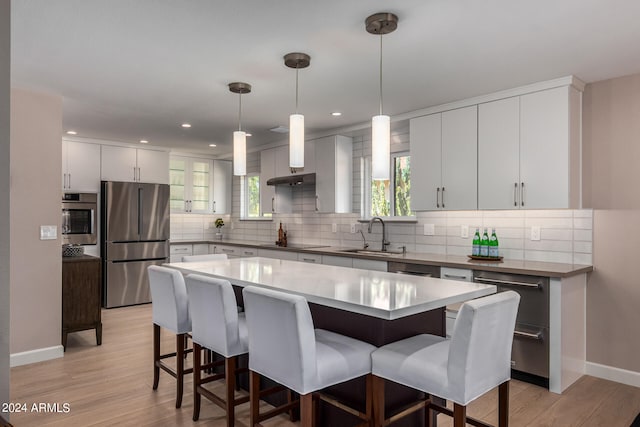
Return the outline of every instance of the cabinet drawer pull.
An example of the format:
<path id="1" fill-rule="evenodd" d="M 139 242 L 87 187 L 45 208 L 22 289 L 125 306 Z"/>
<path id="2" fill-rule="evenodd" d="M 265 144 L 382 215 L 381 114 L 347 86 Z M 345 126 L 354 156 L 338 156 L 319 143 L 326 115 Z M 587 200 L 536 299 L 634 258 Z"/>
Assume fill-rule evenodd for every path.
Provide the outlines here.
<path id="1" fill-rule="evenodd" d="M 514 330 L 514 336 L 516 337 L 520 337 L 527 338 L 535 340 L 542 340 L 542 332 L 532 333 L 525 332 L 516 330 Z"/>
<path id="2" fill-rule="evenodd" d="M 525 186 L 524 182 L 521 182 L 521 206 L 525 206 L 525 201 L 524 203 L 525 197 Z"/>
<path id="3" fill-rule="evenodd" d="M 516 181 L 514 184 L 514 190 L 513 194 L 514 206 L 517 207 L 518 205 L 517 198 L 517 194 L 518 184 Z"/>
<path id="4" fill-rule="evenodd" d="M 224 248 L 220 250 L 222 250 L 222 252 L 226 252 L 231 253 L 236 252 L 232 249 L 228 249 Z"/>
<path id="5" fill-rule="evenodd" d="M 271 202 L 271 209 L 273 213 L 274 211 L 275 213 L 274 202 L 275 197 L 272 197 Z"/>
<path id="6" fill-rule="evenodd" d="M 437 208 L 440 208 L 440 189 L 438 186 L 437 190 L 436 199 L 437 203 L 436 204 Z"/>
<path id="7" fill-rule="evenodd" d="M 442 207 L 444 210 L 445 206 L 445 202 L 444 200 L 445 194 L 445 187 L 442 187 L 442 195 L 441 199 L 442 201 L 441 205 L 442 203 Z"/>
<path id="8" fill-rule="evenodd" d="M 512 281 L 508 281 L 496 279 L 485 278 L 479 277 L 474 277 L 474 282 L 493 284 L 509 285 L 514 286 L 520 286 L 536 288 L 540 288 L 541 286 L 540 282 L 534 283 L 518 282 Z"/>
<path id="9" fill-rule="evenodd" d="M 303 258 L 303 261 L 306 262 L 311 262 L 315 263 L 316 261 L 315 259 L 311 258 Z"/>
<path id="10" fill-rule="evenodd" d="M 254 255 L 254 252 L 250 251 L 244 251 L 244 255 Z"/>
<path id="11" fill-rule="evenodd" d="M 450 278 L 464 280 L 468 280 L 468 277 L 463 275 L 457 275 L 447 274 L 443 274 L 444 278 Z"/>

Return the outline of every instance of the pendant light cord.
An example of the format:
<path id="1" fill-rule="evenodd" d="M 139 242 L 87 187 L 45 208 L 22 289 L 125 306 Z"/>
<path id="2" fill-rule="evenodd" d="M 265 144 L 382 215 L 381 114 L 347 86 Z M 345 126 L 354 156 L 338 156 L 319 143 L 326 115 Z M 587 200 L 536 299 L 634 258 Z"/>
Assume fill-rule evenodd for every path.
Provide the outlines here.
<path id="1" fill-rule="evenodd" d="M 383 113 L 383 88 L 382 84 L 383 78 L 382 79 L 383 71 L 383 65 L 382 44 L 382 33 L 380 33 L 380 58 L 379 69 L 380 81 L 379 83 L 380 87 L 379 86 L 380 93 L 380 115 L 384 114 Z"/>
<path id="2" fill-rule="evenodd" d="M 242 95 L 243 94 L 239 93 L 239 125 L 238 130 L 241 131 L 242 110 Z"/>
<path id="3" fill-rule="evenodd" d="M 299 84 L 298 86 L 298 81 L 299 69 L 297 64 L 296 66 L 296 83 L 295 102 L 295 112 L 297 115 L 298 111 L 298 90 Z"/>

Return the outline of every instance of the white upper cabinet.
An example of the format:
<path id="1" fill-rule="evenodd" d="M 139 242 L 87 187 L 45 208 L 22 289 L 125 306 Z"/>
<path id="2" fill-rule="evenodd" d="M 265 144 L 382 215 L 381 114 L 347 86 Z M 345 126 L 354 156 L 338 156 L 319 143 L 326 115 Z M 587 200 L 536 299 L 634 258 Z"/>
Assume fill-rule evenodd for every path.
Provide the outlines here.
<path id="1" fill-rule="evenodd" d="M 518 209 L 518 200 L 520 177 L 520 151 L 519 146 L 520 124 L 520 97 L 513 97 L 479 105 L 478 116 L 478 209 Z"/>
<path id="2" fill-rule="evenodd" d="M 579 131 L 580 93 L 570 86 L 563 86 L 479 105 L 478 141 L 479 146 L 478 197 L 479 209 L 546 209 L 579 207 L 579 190 L 580 140 Z"/>
<path id="3" fill-rule="evenodd" d="M 191 213 L 206 213 L 227 214 L 231 212 L 231 195 L 232 165 L 231 161 L 214 160 L 206 158 L 195 158 L 179 156 L 170 156 L 170 207 L 172 212 Z"/>
<path id="4" fill-rule="evenodd" d="M 62 185 L 63 191 L 100 192 L 100 145 L 96 144 L 62 140 Z"/>
<path id="5" fill-rule="evenodd" d="M 141 182 L 166 184 L 169 183 L 169 153 L 164 151 L 140 149 L 129 147 L 101 145 L 101 176 L 102 180 L 109 181 Z"/>
<path id="6" fill-rule="evenodd" d="M 416 118 L 410 121 L 410 148 L 413 167 L 411 181 L 412 181 L 411 196 L 413 210 L 468 210 L 477 208 L 477 106 L 472 106 Z"/>
<path id="7" fill-rule="evenodd" d="M 281 146 L 260 151 L 260 194 L 261 214 L 282 213 L 291 213 L 291 188 L 283 186 L 275 186 L 267 185 L 267 181 L 271 178 L 281 176 L 289 175 L 290 171 L 288 165 L 288 146 Z"/>
<path id="8" fill-rule="evenodd" d="M 526 209 L 549 208 L 578 208 L 580 204 L 580 117 L 581 95 L 574 87 L 566 86 L 520 96 L 520 183 L 521 187 L 520 206 Z"/>
<path id="9" fill-rule="evenodd" d="M 337 135 L 314 140 L 316 176 L 316 211 L 324 213 L 352 213 L 352 193 L 353 157 L 352 138 Z"/>
<path id="10" fill-rule="evenodd" d="M 137 149 L 136 152 L 137 156 L 138 178 L 138 182 L 150 183 L 169 184 L 169 153 L 164 151 L 141 149 Z"/>
<path id="11" fill-rule="evenodd" d="M 217 214 L 230 214 L 232 208 L 231 204 L 232 184 L 232 162 L 221 160 L 213 160 L 213 200 L 212 213 Z"/>

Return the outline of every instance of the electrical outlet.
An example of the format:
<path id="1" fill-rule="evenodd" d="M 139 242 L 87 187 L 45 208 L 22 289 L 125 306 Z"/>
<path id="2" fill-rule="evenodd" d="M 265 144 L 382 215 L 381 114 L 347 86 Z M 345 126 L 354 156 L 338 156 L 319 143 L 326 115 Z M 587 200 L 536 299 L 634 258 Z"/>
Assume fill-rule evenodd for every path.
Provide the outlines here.
<path id="1" fill-rule="evenodd" d="M 541 239 L 541 231 L 540 226 L 532 226 L 531 229 L 531 240 L 534 241 L 540 241 Z"/>
<path id="2" fill-rule="evenodd" d="M 350 233 L 354 234 L 355 232 L 356 234 L 356 225 L 354 222 L 352 225 L 351 223 L 350 229 Z"/>
<path id="3" fill-rule="evenodd" d="M 469 236 L 469 229 L 468 225 L 461 225 L 461 238 L 468 238 Z"/>
<path id="4" fill-rule="evenodd" d="M 435 225 L 433 224 L 424 224 L 424 235 L 429 236 L 433 236 L 435 233 Z"/>
<path id="5" fill-rule="evenodd" d="M 332 225 L 332 233 L 337 233 L 337 225 L 338 224 L 334 223 Z"/>

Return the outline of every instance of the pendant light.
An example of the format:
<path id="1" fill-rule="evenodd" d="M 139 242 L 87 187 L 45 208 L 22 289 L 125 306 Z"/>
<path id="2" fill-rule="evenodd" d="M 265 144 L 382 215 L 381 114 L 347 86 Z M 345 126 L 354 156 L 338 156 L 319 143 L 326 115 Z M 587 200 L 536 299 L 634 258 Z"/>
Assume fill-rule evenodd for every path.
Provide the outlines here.
<path id="1" fill-rule="evenodd" d="M 246 175 L 246 132 L 242 131 L 241 123 L 242 115 L 242 94 L 246 94 L 251 92 L 251 84 L 240 82 L 234 82 L 229 84 L 229 89 L 230 91 L 239 95 L 239 108 L 238 131 L 233 132 L 233 165 L 234 175 L 238 176 L 242 176 Z"/>
<path id="2" fill-rule="evenodd" d="M 299 69 L 307 68 L 310 64 L 310 56 L 304 53 L 290 53 L 284 56 L 285 66 L 296 69 L 296 103 L 295 114 L 290 114 L 289 131 L 289 164 L 290 168 L 304 168 L 304 116 L 298 113 L 298 73 Z"/>
<path id="3" fill-rule="evenodd" d="M 368 17 L 365 21 L 366 27 L 366 31 L 372 34 L 380 36 L 379 88 L 379 115 L 372 117 L 372 180 L 389 180 L 390 173 L 389 169 L 390 163 L 390 117 L 383 114 L 382 63 L 382 36 L 392 32 L 397 28 L 398 18 L 395 14 L 389 13 L 377 13 Z"/>

